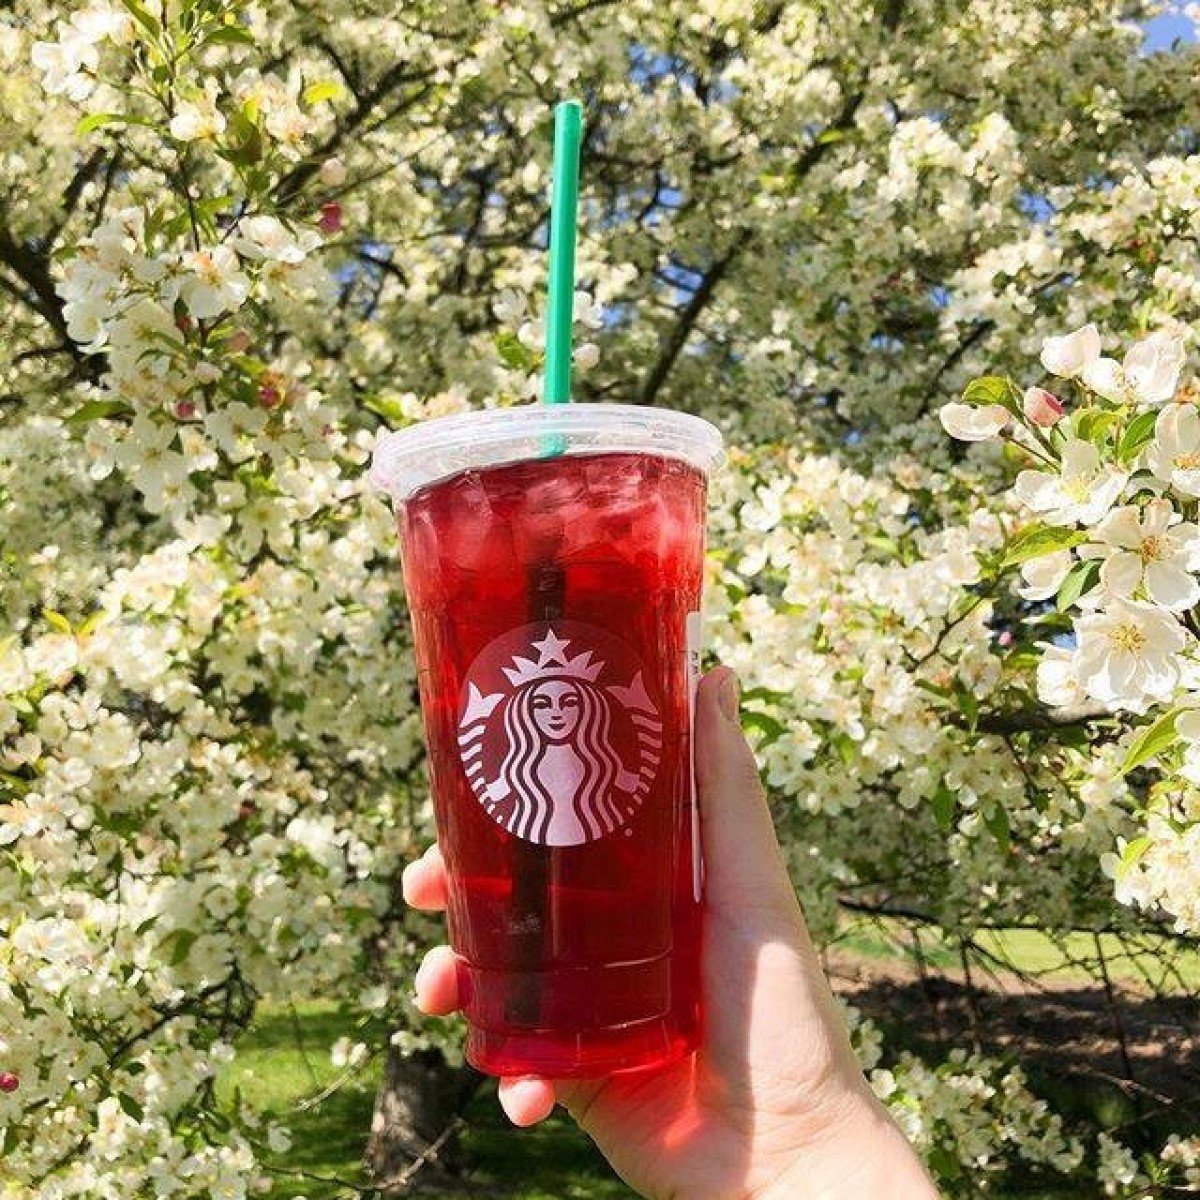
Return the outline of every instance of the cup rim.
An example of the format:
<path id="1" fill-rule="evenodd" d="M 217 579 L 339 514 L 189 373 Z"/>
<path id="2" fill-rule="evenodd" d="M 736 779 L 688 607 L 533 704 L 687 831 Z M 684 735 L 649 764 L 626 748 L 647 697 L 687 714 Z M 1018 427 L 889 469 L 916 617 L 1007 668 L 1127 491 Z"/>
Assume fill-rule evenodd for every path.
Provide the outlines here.
<path id="1" fill-rule="evenodd" d="M 465 471 L 537 458 L 617 452 L 639 452 L 683 460 L 709 476 L 724 463 L 724 439 L 715 425 L 695 415 L 663 408 L 606 402 L 555 405 L 535 404 L 504 408 L 478 409 L 422 421 L 399 430 L 381 432 L 376 441 L 368 479 L 400 503 L 422 488 Z"/>

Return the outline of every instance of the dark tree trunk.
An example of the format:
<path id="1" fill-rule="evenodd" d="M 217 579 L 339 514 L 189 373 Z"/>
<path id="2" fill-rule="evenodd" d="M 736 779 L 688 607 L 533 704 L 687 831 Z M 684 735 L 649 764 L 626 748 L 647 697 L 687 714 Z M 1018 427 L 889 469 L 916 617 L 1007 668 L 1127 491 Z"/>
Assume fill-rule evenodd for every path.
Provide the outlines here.
<path id="1" fill-rule="evenodd" d="M 443 1174 L 455 1168 L 457 1154 L 456 1119 L 484 1079 L 470 1067 L 450 1067 L 438 1049 L 428 1049 L 405 1055 L 390 1047 L 385 1069 L 376 1097 L 369 1139 L 365 1154 L 366 1165 L 376 1183 L 400 1191 L 408 1177 Z M 418 1172 L 407 1170 L 420 1160 Z"/>

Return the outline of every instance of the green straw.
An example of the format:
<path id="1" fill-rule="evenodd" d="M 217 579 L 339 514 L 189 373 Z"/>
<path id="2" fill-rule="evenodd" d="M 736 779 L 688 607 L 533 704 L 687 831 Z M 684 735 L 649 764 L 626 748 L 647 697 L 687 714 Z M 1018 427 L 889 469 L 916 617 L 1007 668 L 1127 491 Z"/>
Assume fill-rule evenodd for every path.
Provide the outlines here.
<path id="1" fill-rule="evenodd" d="M 570 390 L 579 162 L 582 125 L 582 107 L 577 101 L 563 101 L 555 107 L 551 218 L 549 250 L 549 281 L 546 320 L 544 404 L 565 404 L 571 400 Z"/>
<path id="2" fill-rule="evenodd" d="M 582 112 L 579 103 L 568 101 L 556 106 L 554 117 L 553 179 L 549 258 L 549 275 L 543 403 L 560 406 L 570 401 L 577 195 Z M 543 846 L 516 838 L 513 843 L 511 872 L 513 883 L 509 940 L 512 973 L 505 1001 L 506 1018 L 517 1025 L 537 1027 L 543 1023 L 542 971 L 557 942 L 555 906 L 549 902 L 551 874 L 557 874 L 557 855 Z M 534 563 L 529 570 L 529 614 L 531 622 L 561 620 L 565 604 L 565 575 L 557 560 L 559 545 L 553 541 L 546 543 L 544 561 Z M 541 457 L 555 457 L 567 451 L 566 437 L 560 434 L 543 434 L 540 440 Z"/>

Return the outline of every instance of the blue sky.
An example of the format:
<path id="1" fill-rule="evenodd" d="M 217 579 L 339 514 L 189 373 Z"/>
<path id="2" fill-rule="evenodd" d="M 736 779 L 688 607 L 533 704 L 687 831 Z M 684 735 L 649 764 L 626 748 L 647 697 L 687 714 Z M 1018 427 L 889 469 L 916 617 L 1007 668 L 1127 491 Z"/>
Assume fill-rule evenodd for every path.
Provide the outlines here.
<path id="1" fill-rule="evenodd" d="M 1154 19 L 1147 24 L 1144 48 L 1146 52 L 1169 48 L 1175 40 L 1180 39 L 1188 41 L 1196 41 L 1196 31 L 1191 21 L 1185 16 L 1169 13 Z"/>

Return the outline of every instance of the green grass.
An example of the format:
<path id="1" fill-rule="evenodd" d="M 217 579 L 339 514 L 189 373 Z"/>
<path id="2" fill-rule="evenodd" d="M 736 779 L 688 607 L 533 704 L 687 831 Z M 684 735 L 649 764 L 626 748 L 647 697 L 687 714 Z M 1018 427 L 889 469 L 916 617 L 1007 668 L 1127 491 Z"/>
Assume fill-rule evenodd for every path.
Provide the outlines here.
<path id="1" fill-rule="evenodd" d="M 1006 965 L 1032 975 L 1044 975 L 1066 983 L 1089 983 L 1095 980 L 1096 947 L 1092 934 L 1073 932 L 1057 939 L 1036 929 L 982 930 L 974 939 L 990 957 L 989 964 L 999 970 Z M 1137 949 L 1125 947 L 1116 935 L 1102 934 L 1100 941 L 1111 978 L 1136 987 L 1156 986 L 1167 992 L 1200 991 L 1200 952 L 1182 948 L 1170 940 L 1145 937 Z M 893 919 L 849 923 L 838 939 L 835 946 L 870 959 L 915 962 L 916 954 L 908 928 Z M 957 946 L 934 927 L 920 929 L 921 955 L 931 969 L 956 971 L 961 966 Z M 1163 962 L 1170 962 L 1170 970 L 1164 969 Z"/>
<path id="2" fill-rule="evenodd" d="M 236 1094 L 289 1128 L 294 1144 L 286 1153 L 268 1157 L 280 1171 L 271 1199 L 290 1200 L 301 1195 L 310 1200 L 332 1200 L 367 1182 L 361 1164 L 380 1067 L 374 1061 L 330 1091 L 345 1073 L 331 1066 L 330 1047 L 342 1035 L 377 1046 L 384 1041 L 378 1030 L 364 1032 L 327 1003 L 311 1002 L 294 1007 L 264 1006 L 253 1027 L 239 1042 L 237 1056 L 221 1076 L 219 1091 L 225 1100 Z M 467 1200 L 486 1188 L 488 1194 L 531 1200 L 628 1200 L 635 1195 L 616 1178 L 594 1147 L 565 1116 L 557 1115 L 534 1130 L 516 1131 L 502 1117 L 492 1087 L 485 1088 L 467 1112 L 468 1128 L 463 1137 L 464 1158 L 472 1165 L 461 1192 L 421 1192 L 437 1200 Z M 308 1106 L 310 1099 L 328 1092 L 319 1104 Z"/>
<path id="3" fill-rule="evenodd" d="M 298 1174 L 290 1178 L 280 1176 L 272 1197 L 304 1195 L 314 1200 L 341 1195 L 347 1190 L 334 1182 L 323 1183 L 298 1173 L 361 1184 L 366 1181 L 359 1164 L 371 1116 L 374 1091 L 379 1079 L 378 1064 L 370 1063 L 319 1102 L 308 1106 L 312 1099 L 323 1094 L 344 1074 L 331 1064 L 330 1049 L 339 1036 L 350 1036 L 357 1041 L 359 1032 L 332 1004 L 313 1002 L 293 1007 L 263 1006 L 252 1029 L 238 1043 L 237 1056 L 220 1077 L 219 1094 L 228 1099 L 237 1093 L 256 1109 L 275 1117 L 290 1130 L 294 1142 L 290 1150 L 276 1158 Z"/>

